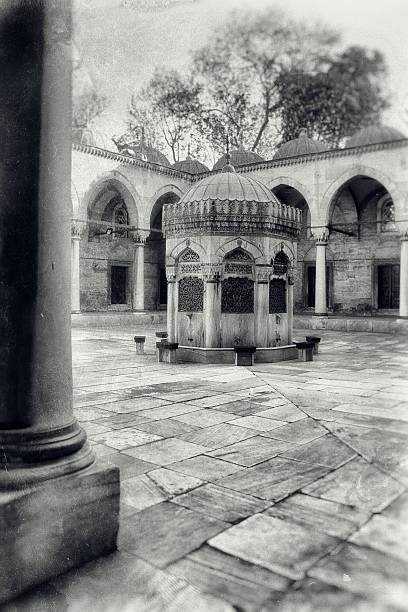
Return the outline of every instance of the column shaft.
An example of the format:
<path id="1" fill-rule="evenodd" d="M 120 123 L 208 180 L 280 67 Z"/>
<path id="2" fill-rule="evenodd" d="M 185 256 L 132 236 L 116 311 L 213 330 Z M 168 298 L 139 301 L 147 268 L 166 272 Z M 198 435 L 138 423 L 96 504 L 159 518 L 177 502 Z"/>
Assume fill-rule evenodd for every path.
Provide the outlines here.
<path id="1" fill-rule="evenodd" d="M 72 236 L 71 241 L 71 309 L 73 313 L 80 313 L 80 238 L 76 236 Z"/>
<path id="2" fill-rule="evenodd" d="M 408 235 L 402 237 L 401 242 L 400 269 L 400 300 L 399 313 L 400 317 L 408 318 Z"/>
<path id="3" fill-rule="evenodd" d="M 220 346 L 220 308 L 219 285 L 218 279 L 213 279 L 205 281 L 204 321 L 205 339 L 205 348 L 215 348 Z"/>
<path id="4" fill-rule="evenodd" d="M 2 137 L 4 155 L 7 162 L 3 169 L 3 197 L 0 215 L 0 242 L 3 248 L 0 270 L 0 310 L 2 314 L 0 340 L 0 440 L 3 468 L 0 472 L 0 486 L 11 487 L 75 471 L 92 463 L 93 457 L 86 442 L 86 436 L 73 417 L 72 402 L 70 277 L 71 239 L 71 206 L 70 183 L 71 158 L 71 69 L 68 22 L 66 33 L 63 19 L 52 3 L 22 3 L 17 19 L 23 29 L 24 45 L 22 49 L 6 43 L 11 39 L 5 36 L 6 70 L 0 101 L 0 109 L 4 125 L 12 135 Z M 61 14 L 66 6 L 69 22 L 69 4 L 61 5 Z M 24 91 L 24 105 L 18 98 Z"/>
<path id="5" fill-rule="evenodd" d="M 135 249 L 134 256 L 134 269 L 133 292 L 133 308 L 136 310 L 144 310 L 145 306 L 145 298 L 144 275 L 144 243 L 138 243 Z"/>
<path id="6" fill-rule="evenodd" d="M 316 281 L 315 288 L 315 315 L 327 315 L 327 301 L 326 297 L 327 293 L 326 280 L 326 254 L 327 242 L 318 240 L 316 244 Z"/>
<path id="7" fill-rule="evenodd" d="M 258 281 L 255 286 L 256 290 L 256 298 L 255 305 L 256 303 L 255 322 L 255 345 L 259 348 L 268 346 L 268 328 L 269 306 L 269 285 L 268 281 L 264 281 L 260 282 Z"/>
<path id="8" fill-rule="evenodd" d="M 293 278 L 289 277 L 287 287 L 287 311 L 288 333 L 288 344 L 292 344 L 293 330 L 293 304 L 294 306 L 293 297 Z"/>
<path id="9" fill-rule="evenodd" d="M 167 324 L 168 342 L 173 343 L 177 342 L 176 321 L 176 310 L 177 306 L 176 301 L 176 282 L 173 278 L 168 281 L 167 311 Z"/>

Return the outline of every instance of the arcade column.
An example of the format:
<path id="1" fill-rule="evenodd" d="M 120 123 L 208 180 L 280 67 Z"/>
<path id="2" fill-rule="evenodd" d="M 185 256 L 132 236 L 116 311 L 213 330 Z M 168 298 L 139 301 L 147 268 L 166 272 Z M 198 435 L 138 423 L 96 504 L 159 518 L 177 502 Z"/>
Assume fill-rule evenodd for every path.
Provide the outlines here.
<path id="1" fill-rule="evenodd" d="M 139 311 L 143 311 L 145 307 L 145 293 L 144 270 L 144 256 L 146 239 L 139 235 L 134 238 L 135 244 L 133 267 L 133 309 Z"/>
<path id="2" fill-rule="evenodd" d="M 80 243 L 85 227 L 85 223 L 78 220 L 73 220 L 71 227 L 71 309 L 72 313 L 80 313 Z"/>
<path id="3" fill-rule="evenodd" d="M 204 266 L 204 318 L 204 336 L 206 348 L 216 348 L 220 346 L 220 333 L 221 311 L 220 286 L 220 266 L 212 264 L 208 264 Z"/>
<path id="4" fill-rule="evenodd" d="M 329 234 L 328 229 L 326 227 L 320 235 L 316 236 L 316 273 L 315 296 L 315 315 L 322 316 L 327 316 L 327 289 L 326 282 L 327 284 L 326 275 L 326 252 Z"/>
<path id="5" fill-rule="evenodd" d="M 293 322 L 294 300 L 294 278 L 293 271 L 289 271 L 287 279 L 287 309 L 288 331 L 288 339 L 287 344 L 291 344 L 293 335 Z"/>
<path id="6" fill-rule="evenodd" d="M 118 525 L 119 483 L 118 470 L 98 466 L 83 431 L 73 415 L 70 312 L 71 294 L 71 210 L 70 191 L 71 117 L 70 2 L 63 0 L 44 2 L 13 2 L 0 13 L 0 59 L 3 84 L 0 94 L 1 136 L 4 160 L 1 182 L 3 198 L 0 213 L 0 242 L 2 249 L 0 265 L 0 448 L 0 517 L 6 517 L 6 528 L 0 530 L 0 604 L 12 599 L 22 592 L 67 570 L 115 549 Z M 25 45 L 15 44 L 16 32 Z"/>
<path id="7" fill-rule="evenodd" d="M 402 319 L 408 319 L 408 230 L 400 236 L 401 242 L 400 267 L 400 296 L 399 317 Z"/>

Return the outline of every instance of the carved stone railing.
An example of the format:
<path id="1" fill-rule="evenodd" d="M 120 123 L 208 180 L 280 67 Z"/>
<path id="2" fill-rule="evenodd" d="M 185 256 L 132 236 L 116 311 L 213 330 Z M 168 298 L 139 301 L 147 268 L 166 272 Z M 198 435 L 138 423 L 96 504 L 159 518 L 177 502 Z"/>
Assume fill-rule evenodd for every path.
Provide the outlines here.
<path id="1" fill-rule="evenodd" d="M 287 235 L 293 237 L 298 237 L 301 225 L 301 213 L 299 209 L 276 202 L 267 203 L 230 201 L 206 201 L 204 202 L 190 202 L 165 205 L 163 209 L 163 227 L 165 236 L 203 234 L 213 233 L 220 234 L 257 234 L 261 235 L 270 234 Z"/>

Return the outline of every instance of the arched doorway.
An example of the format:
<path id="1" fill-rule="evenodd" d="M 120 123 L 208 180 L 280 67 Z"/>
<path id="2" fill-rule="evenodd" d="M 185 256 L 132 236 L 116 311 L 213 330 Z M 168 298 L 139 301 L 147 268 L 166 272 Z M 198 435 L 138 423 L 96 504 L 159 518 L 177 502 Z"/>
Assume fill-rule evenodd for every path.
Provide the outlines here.
<path id="1" fill-rule="evenodd" d="M 145 308 L 149 310 L 162 310 L 166 309 L 167 303 L 167 285 L 165 265 L 165 241 L 162 231 L 162 224 L 163 206 L 166 204 L 171 204 L 176 202 L 180 199 L 178 194 L 169 191 L 159 196 L 155 202 L 151 212 L 150 221 L 150 233 L 146 241 L 145 252 Z"/>
<path id="2" fill-rule="evenodd" d="M 329 245 L 334 258 L 333 263 L 333 283 L 334 293 L 333 310 L 340 312 L 348 312 L 352 314 L 370 314 L 374 312 L 396 314 L 399 307 L 399 243 L 396 239 L 396 232 L 393 201 L 390 194 L 382 183 L 375 178 L 365 175 L 355 175 L 340 186 L 330 201 L 329 214 Z"/>
<path id="3" fill-rule="evenodd" d="M 134 258 L 135 249 L 132 235 L 137 226 L 138 215 L 136 205 L 128 189 L 117 180 L 112 179 L 102 181 L 96 185 L 89 199 L 87 231 L 82 241 L 80 265 L 81 311 L 102 311 L 106 310 L 119 311 L 133 310 L 136 285 Z"/>

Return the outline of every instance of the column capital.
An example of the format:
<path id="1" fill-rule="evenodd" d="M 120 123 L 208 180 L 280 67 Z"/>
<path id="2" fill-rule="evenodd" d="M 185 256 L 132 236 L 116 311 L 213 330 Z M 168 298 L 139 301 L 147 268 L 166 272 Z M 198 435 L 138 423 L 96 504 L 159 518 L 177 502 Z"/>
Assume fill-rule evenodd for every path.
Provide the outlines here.
<path id="1" fill-rule="evenodd" d="M 260 268 L 256 268 L 255 273 L 256 282 L 259 284 L 267 284 L 270 280 L 272 273 L 272 268 L 268 267 L 264 267 Z"/>
<path id="2" fill-rule="evenodd" d="M 141 233 L 136 232 L 132 232 L 131 234 L 130 232 L 130 237 L 136 247 L 136 248 L 143 247 L 145 246 L 147 238 L 147 236 Z"/>
<path id="3" fill-rule="evenodd" d="M 293 286 L 294 284 L 294 276 L 293 272 L 289 272 L 287 276 L 287 282 L 289 286 Z"/>
<path id="4" fill-rule="evenodd" d="M 166 278 L 168 283 L 175 283 L 177 279 L 177 277 L 176 272 L 174 267 L 168 268 L 170 267 L 166 267 Z"/>
<path id="5" fill-rule="evenodd" d="M 204 263 L 202 267 L 203 271 L 203 278 L 205 282 L 217 282 L 220 280 L 221 272 L 221 265 L 212 263 Z"/>
<path id="6" fill-rule="evenodd" d="M 329 231 L 328 227 L 315 227 L 317 228 L 312 228 L 312 235 L 315 240 L 317 245 L 320 245 L 327 246 L 327 245 L 329 238 Z"/>
<path id="7" fill-rule="evenodd" d="M 401 232 L 401 230 L 399 236 L 401 242 L 408 241 L 408 229 L 405 230 Z"/>
<path id="8" fill-rule="evenodd" d="M 86 229 L 86 222 L 82 220 L 77 219 L 73 219 L 71 222 L 71 238 L 74 240 L 80 240 L 82 237 Z"/>

